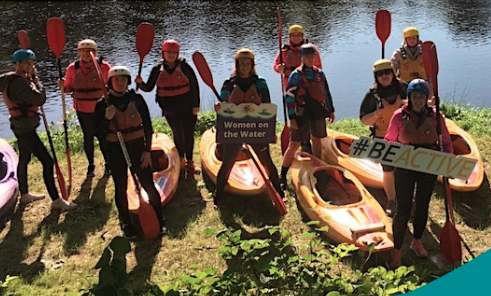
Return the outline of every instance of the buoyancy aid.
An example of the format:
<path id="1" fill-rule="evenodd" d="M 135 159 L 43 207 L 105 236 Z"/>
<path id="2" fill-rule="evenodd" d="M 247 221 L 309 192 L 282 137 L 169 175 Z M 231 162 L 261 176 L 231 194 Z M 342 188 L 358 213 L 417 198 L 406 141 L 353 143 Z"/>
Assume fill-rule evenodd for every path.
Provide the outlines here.
<path id="1" fill-rule="evenodd" d="M 324 77 L 320 74 L 319 69 L 315 66 L 313 66 L 314 78 L 313 80 L 309 80 L 305 72 L 303 70 L 301 65 L 296 70 L 301 75 L 301 79 L 298 85 L 295 93 L 295 97 L 297 104 L 302 105 L 305 103 L 307 96 L 313 100 L 319 103 L 324 104 L 326 98 L 325 81 Z"/>
<path id="2" fill-rule="evenodd" d="M 162 63 L 159 76 L 156 83 L 157 89 L 157 97 L 170 97 L 184 94 L 190 91 L 190 82 L 188 77 L 183 73 L 181 67 L 181 63 L 170 73 L 165 70 Z"/>
<path id="3" fill-rule="evenodd" d="M 138 139 L 144 137 L 143 122 L 141 116 L 136 107 L 134 102 L 130 102 L 124 111 L 120 111 L 117 107 L 116 109 L 116 113 L 113 119 L 109 122 L 107 130 L 106 139 L 107 142 L 118 142 L 117 132 L 120 131 L 122 134 L 125 143 L 126 142 Z"/>
<path id="4" fill-rule="evenodd" d="M 283 61 L 285 68 L 284 72 L 284 76 L 288 79 L 289 75 L 301 64 L 300 49 L 300 45 L 295 47 L 289 43 L 284 45 L 282 49 Z"/>
<path id="5" fill-rule="evenodd" d="M 97 101 L 103 96 L 103 92 L 97 71 L 94 69 L 90 69 L 88 73 L 86 73 L 81 69 L 79 60 L 74 63 L 75 73 L 72 84 L 73 91 L 72 96 L 74 100 L 73 105 L 75 110 L 82 112 L 90 113 L 94 112 Z"/>
<path id="6" fill-rule="evenodd" d="M 10 118 L 25 118 L 34 116 L 38 116 L 39 106 L 28 104 L 19 104 L 11 100 L 8 94 L 8 89 L 9 85 L 7 83 L 7 87 L 2 91 L 3 98 L 5 103 L 9 111 Z M 8 76 L 9 82 L 15 79 L 20 78 L 27 79 L 15 74 L 15 72 L 10 72 L 5 75 Z"/>
<path id="7" fill-rule="evenodd" d="M 257 105 L 261 105 L 261 98 L 257 90 L 257 87 L 255 83 L 252 83 L 249 88 L 245 91 L 241 90 L 241 89 L 238 85 L 234 83 L 233 86 L 232 90 L 227 100 L 228 103 L 232 103 L 237 105 L 243 103 L 253 103 Z"/>
<path id="8" fill-rule="evenodd" d="M 393 113 L 398 109 L 403 106 L 403 103 L 399 104 L 394 103 L 384 106 L 385 111 L 383 112 L 383 116 L 378 117 L 373 126 L 374 130 L 372 132 L 376 138 L 383 138 L 387 131 Z M 382 104 L 382 99 L 378 94 L 376 89 L 370 89 L 371 92 L 377 100 L 377 104 Z M 397 95 L 395 102 L 400 99 L 400 95 Z"/>
<path id="9" fill-rule="evenodd" d="M 438 136 L 436 128 L 436 121 L 435 116 L 438 116 L 429 109 L 425 110 L 421 117 L 403 108 L 402 115 L 404 123 L 397 141 L 403 144 L 409 144 L 418 147 L 422 147 L 430 149 L 437 149 L 438 140 Z"/>
<path id="10" fill-rule="evenodd" d="M 415 56 L 409 56 L 407 51 L 405 47 L 400 47 L 400 51 L 402 59 L 402 62 L 398 70 L 400 79 L 408 83 L 414 79 L 420 78 L 425 80 L 429 79 L 425 72 L 424 65 L 422 60 L 421 47 L 419 52 L 417 52 Z"/>

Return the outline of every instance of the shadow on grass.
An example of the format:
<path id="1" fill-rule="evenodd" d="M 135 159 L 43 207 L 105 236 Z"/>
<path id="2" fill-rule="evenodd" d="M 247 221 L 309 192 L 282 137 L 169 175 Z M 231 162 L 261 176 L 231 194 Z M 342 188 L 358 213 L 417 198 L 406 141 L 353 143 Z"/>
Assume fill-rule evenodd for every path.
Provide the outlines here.
<path id="1" fill-rule="evenodd" d="M 162 236 L 153 241 L 147 241 L 142 237 L 136 241 L 134 251 L 135 258 L 137 264 L 130 273 L 132 279 L 131 283 L 136 296 L 141 294 L 138 293 L 143 293 L 148 281 L 151 277 L 153 266 L 154 266 L 156 257 L 160 251 L 162 244 Z"/>

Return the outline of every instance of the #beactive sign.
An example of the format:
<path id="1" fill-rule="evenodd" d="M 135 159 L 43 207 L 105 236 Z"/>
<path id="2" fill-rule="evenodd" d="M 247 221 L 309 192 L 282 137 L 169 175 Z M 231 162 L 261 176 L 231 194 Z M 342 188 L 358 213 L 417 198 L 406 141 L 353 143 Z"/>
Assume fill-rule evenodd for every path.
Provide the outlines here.
<path id="1" fill-rule="evenodd" d="M 259 105 L 249 103 L 245 103 L 237 105 L 230 103 L 221 103 L 220 108 L 217 112 L 216 137 L 216 143 L 247 143 L 251 144 L 260 143 L 272 143 L 276 142 L 276 115 L 277 105 L 270 103 L 266 103 Z"/>
<path id="2" fill-rule="evenodd" d="M 367 158 L 383 164 L 432 174 L 445 176 L 458 179 L 467 180 L 472 172 L 477 162 L 476 159 L 460 156 L 456 156 L 452 154 L 424 148 L 415 148 L 414 146 L 365 137 L 361 137 L 351 143 L 349 156 L 359 158 Z"/>

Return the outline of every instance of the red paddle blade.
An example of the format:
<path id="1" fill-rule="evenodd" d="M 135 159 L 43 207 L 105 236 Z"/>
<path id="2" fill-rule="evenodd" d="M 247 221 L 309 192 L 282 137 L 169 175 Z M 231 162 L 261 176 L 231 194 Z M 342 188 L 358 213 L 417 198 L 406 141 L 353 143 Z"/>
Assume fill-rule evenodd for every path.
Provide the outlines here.
<path id="1" fill-rule="evenodd" d="M 437 76 L 439 71 L 439 67 L 437 53 L 435 44 L 431 41 L 426 41 L 422 43 L 422 56 L 423 64 L 425 71 L 429 78 L 436 98 L 438 99 L 438 81 Z"/>
<path id="2" fill-rule="evenodd" d="M 145 239 L 150 240 L 155 240 L 159 236 L 160 230 L 160 225 L 156 214 L 152 206 L 149 202 L 147 193 L 144 191 L 138 191 L 132 178 L 128 178 L 129 183 L 128 189 L 133 190 L 138 192 L 139 199 L 139 203 L 138 214 L 140 225 L 144 235 Z M 144 194 L 146 198 L 142 196 Z M 128 173 L 131 174 L 131 172 Z"/>
<path id="3" fill-rule="evenodd" d="M 136 48 L 140 58 L 140 63 L 142 63 L 145 56 L 151 51 L 153 44 L 155 32 L 153 25 L 147 22 L 144 22 L 139 25 L 137 29 L 136 40 Z"/>
<path id="4" fill-rule="evenodd" d="M 391 15 L 389 11 L 387 10 L 378 10 L 376 14 L 375 22 L 376 32 L 377 35 L 382 44 L 383 46 L 390 35 L 391 31 Z"/>
<path id="5" fill-rule="evenodd" d="M 20 30 L 17 35 L 20 48 L 23 49 L 29 49 L 31 48 L 30 39 L 26 31 L 24 30 Z"/>
<path id="6" fill-rule="evenodd" d="M 99 78 L 103 93 L 105 99 L 108 99 L 108 97 L 106 85 L 104 80 L 104 76 L 102 75 L 102 71 L 96 58 L 93 52 L 92 51 L 90 52 L 92 59 L 93 63 Z"/>
<path id="7" fill-rule="evenodd" d="M 207 86 L 211 88 L 213 91 L 218 99 L 220 100 L 220 96 L 217 91 L 214 85 L 213 78 L 213 76 L 210 69 L 208 64 L 202 53 L 198 51 L 195 51 L 192 55 L 192 59 L 200 76 Z"/>
<path id="8" fill-rule="evenodd" d="M 58 184 L 60 188 L 60 191 L 61 195 L 64 200 L 68 200 L 68 194 L 66 185 L 65 180 L 62 173 L 60 168 L 57 161 L 56 163 L 55 161 L 55 170 Z M 55 153 L 54 150 L 53 153 Z"/>
<path id="9" fill-rule="evenodd" d="M 48 44 L 51 49 L 55 55 L 57 59 L 60 59 L 61 54 L 65 46 L 65 31 L 63 22 L 61 18 L 54 17 L 47 20 L 46 24 Z"/>
<path id="10" fill-rule="evenodd" d="M 440 251 L 442 255 L 448 263 L 452 264 L 456 264 L 460 265 L 461 263 L 462 257 L 461 238 L 458 232 L 455 227 L 450 221 L 446 221 L 441 233 L 440 238 Z"/>
<path id="11" fill-rule="evenodd" d="M 281 150 L 283 156 L 288 147 L 290 138 L 290 130 L 288 126 L 285 121 L 285 124 L 280 137 L 281 143 Z"/>
<path id="12" fill-rule="evenodd" d="M 280 9 L 281 8 L 277 7 L 277 12 L 278 28 L 279 28 L 278 35 L 280 47 L 281 50 L 282 38 L 282 23 Z"/>

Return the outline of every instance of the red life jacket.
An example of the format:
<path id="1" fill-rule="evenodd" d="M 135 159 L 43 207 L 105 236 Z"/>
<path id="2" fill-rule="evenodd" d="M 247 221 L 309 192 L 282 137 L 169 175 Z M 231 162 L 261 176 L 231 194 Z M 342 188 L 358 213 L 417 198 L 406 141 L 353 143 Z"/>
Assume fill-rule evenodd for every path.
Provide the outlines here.
<path id="1" fill-rule="evenodd" d="M 162 97 L 170 97 L 184 94 L 190 91 L 190 82 L 187 76 L 182 72 L 180 63 L 174 70 L 171 74 L 165 70 L 163 64 L 161 67 L 160 73 L 156 83 L 157 87 L 157 96 Z"/>
<path id="2" fill-rule="evenodd" d="M 118 142 L 117 132 L 120 131 L 122 134 L 125 143 L 134 140 L 144 137 L 143 122 L 141 117 L 136 107 L 134 102 L 130 102 L 125 110 L 121 111 L 116 108 L 116 113 L 114 118 L 109 122 L 106 137 L 106 142 Z"/>
<path id="3" fill-rule="evenodd" d="M 80 61 L 75 61 L 75 73 L 72 84 L 73 91 L 72 96 L 74 100 L 74 109 L 81 112 L 92 113 L 94 112 L 97 101 L 103 96 L 103 92 L 98 74 L 95 68 L 90 69 L 88 73 L 86 73 L 81 69 L 80 65 Z"/>
<path id="4" fill-rule="evenodd" d="M 9 85 L 8 84 L 2 92 L 3 97 L 5 104 L 8 108 L 10 117 L 15 118 L 25 118 L 33 116 L 37 116 L 39 110 L 39 106 L 37 106 L 30 104 L 19 104 L 12 101 L 9 97 L 8 93 L 8 89 Z M 19 78 L 24 79 L 28 79 L 11 72 L 9 72 L 5 75 L 8 76 L 9 81 Z"/>
<path id="5" fill-rule="evenodd" d="M 294 47 L 294 45 L 293 47 L 289 41 L 288 44 L 285 44 L 282 49 L 283 60 L 284 66 L 285 64 L 284 76 L 288 79 L 289 75 L 298 67 L 301 65 L 300 48 L 300 46 Z"/>
<path id="6" fill-rule="evenodd" d="M 302 104 L 304 103 L 307 96 L 313 100 L 319 103 L 324 103 L 326 98 L 325 85 L 325 81 L 324 77 L 320 74 L 319 70 L 320 69 L 313 65 L 313 69 L 315 77 L 311 82 L 307 77 L 306 73 L 302 70 L 302 66 L 300 66 L 295 70 L 301 75 L 301 80 L 298 85 L 295 94 L 296 101 Z"/>
<path id="7" fill-rule="evenodd" d="M 227 100 L 228 103 L 232 103 L 237 105 L 243 103 L 253 103 L 257 105 L 261 105 L 261 98 L 258 92 L 257 93 L 257 88 L 255 83 L 253 83 L 245 92 L 241 90 L 239 86 L 236 84 L 233 85 L 233 88 Z"/>
<path id="8" fill-rule="evenodd" d="M 403 144 L 408 144 L 413 145 L 419 147 L 423 147 L 431 149 L 437 149 L 438 136 L 436 128 L 436 120 L 435 115 L 431 110 L 426 110 L 420 119 L 416 114 L 415 114 L 405 109 L 401 112 L 404 120 L 404 124 L 399 134 L 398 141 Z"/>

